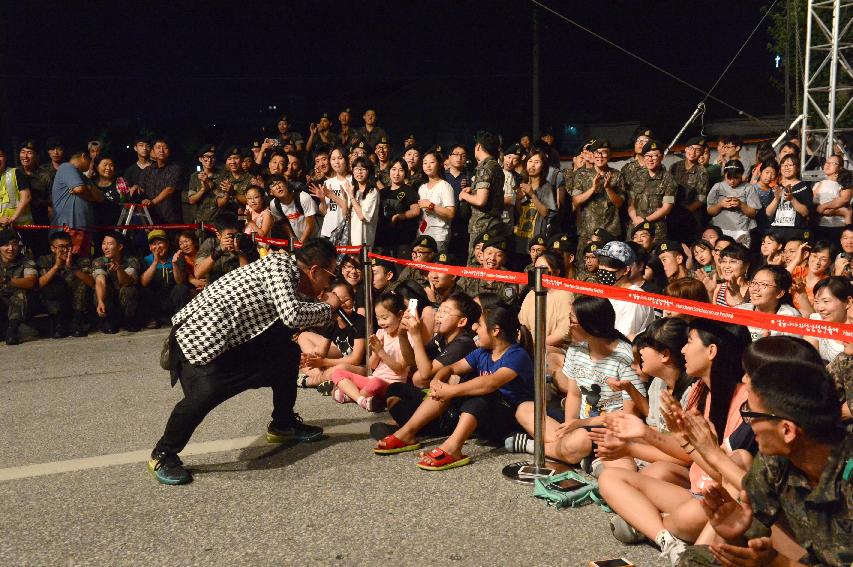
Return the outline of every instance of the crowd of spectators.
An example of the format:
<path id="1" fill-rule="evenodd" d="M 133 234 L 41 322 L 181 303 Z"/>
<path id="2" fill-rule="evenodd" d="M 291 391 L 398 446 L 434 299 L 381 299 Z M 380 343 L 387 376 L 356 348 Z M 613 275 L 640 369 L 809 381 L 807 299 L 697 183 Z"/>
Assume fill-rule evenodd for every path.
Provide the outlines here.
<path id="1" fill-rule="evenodd" d="M 816 184 L 801 180 L 799 146 L 794 136 L 776 152 L 768 143 L 759 146 L 754 163 L 744 164 L 737 135 L 717 141 L 718 160 L 711 162 L 711 141 L 699 136 L 686 141 L 683 159 L 664 168 L 664 148 L 646 128 L 632 136 L 634 154 L 620 170 L 610 166 L 611 142 L 594 138 L 563 168 L 550 133 L 535 141 L 525 134 L 515 141 L 481 130 L 470 144 L 421 147 L 413 134 L 393 145 L 372 110 L 365 111 L 363 128 L 351 127 L 349 111 L 340 113 L 337 131 L 327 114 L 311 125 L 306 141 L 282 116 L 276 138 L 249 140 L 245 147 L 202 146 L 190 176 L 171 160 L 167 138 L 135 139 L 136 161 L 118 175 L 118 165 L 96 140 L 80 151 L 67 151 L 59 139 L 23 142 L 15 155 L 0 150 L 0 310 L 7 345 L 19 344 L 22 325 L 44 312 L 52 338 L 164 326 L 213 280 L 269 254 L 287 253 L 264 240 L 324 238 L 338 245 L 366 245 L 385 255 L 422 262 L 522 271 L 542 266 L 548 274 L 760 312 L 853 324 L 851 199 L 853 179 L 840 154 L 808 161 L 825 174 Z M 550 396 L 544 439 L 547 457 L 582 467 L 599 478 L 601 492 L 617 515 L 610 521 L 615 537 L 627 543 L 653 542 L 673 564 L 851 564 L 851 438 L 843 426 L 850 418 L 853 344 L 718 323 L 622 301 L 547 291 L 546 365 Z M 389 411 L 389 421 L 372 426 L 377 455 L 418 450 L 425 435 L 446 438 L 416 461 L 423 470 L 446 470 L 471 463 L 462 449 L 473 434 L 517 452 L 533 452 L 533 371 L 530 334 L 535 320 L 533 296 L 525 286 L 408 267 L 377 259 L 367 268 L 356 255 L 341 255 L 331 290 L 342 302 L 331 328 L 299 332 L 293 339 L 301 349 L 299 385 L 370 412 Z M 156 225 L 205 224 L 197 229 L 107 230 L 129 203 L 149 212 Z M 363 280 L 366 267 L 372 275 L 369 303 Z M 27 230 L 32 224 L 54 226 L 49 230 Z M 367 316 L 377 332 L 366 336 Z"/>

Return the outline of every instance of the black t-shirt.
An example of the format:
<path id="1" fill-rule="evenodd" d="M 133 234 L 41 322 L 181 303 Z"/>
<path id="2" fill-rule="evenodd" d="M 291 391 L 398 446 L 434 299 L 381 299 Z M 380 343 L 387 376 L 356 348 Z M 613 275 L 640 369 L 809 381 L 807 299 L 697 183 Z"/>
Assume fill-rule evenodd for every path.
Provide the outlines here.
<path id="1" fill-rule="evenodd" d="M 407 245 L 414 241 L 419 221 L 419 217 L 392 224 L 391 220 L 394 215 L 406 212 L 412 205 L 417 203 L 419 199 L 418 192 L 409 185 L 403 185 L 396 189 L 390 188 L 380 191 L 380 211 L 378 229 L 376 235 L 376 245 L 386 247 L 398 245 Z"/>
<path id="2" fill-rule="evenodd" d="M 445 339 L 437 334 L 433 338 L 425 347 L 428 358 L 437 361 L 444 366 L 449 366 L 465 357 L 476 348 L 474 341 L 473 335 L 468 332 L 462 332 L 452 341 L 448 344 L 445 344 Z"/>
<path id="3" fill-rule="evenodd" d="M 331 340 L 334 345 L 338 347 L 343 356 L 348 356 L 353 351 L 355 339 L 365 338 L 365 318 L 353 311 L 345 316 L 352 322 L 352 326 L 345 323 L 343 330 L 336 319 L 331 326 L 327 327 L 321 334 L 324 337 Z"/>

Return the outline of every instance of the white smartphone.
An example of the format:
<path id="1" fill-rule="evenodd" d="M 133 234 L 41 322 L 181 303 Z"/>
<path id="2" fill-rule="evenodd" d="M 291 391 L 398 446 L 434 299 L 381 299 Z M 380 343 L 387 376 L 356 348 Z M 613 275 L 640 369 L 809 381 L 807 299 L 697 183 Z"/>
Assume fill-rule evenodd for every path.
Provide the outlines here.
<path id="1" fill-rule="evenodd" d="M 596 561 L 591 561 L 589 564 L 590 567 L 634 567 L 633 563 L 624 558 L 619 558 L 617 559 L 604 560 Z"/>
<path id="2" fill-rule="evenodd" d="M 408 302 L 408 311 L 412 316 L 416 316 L 417 315 L 417 311 L 418 301 L 416 298 L 411 298 Z"/>

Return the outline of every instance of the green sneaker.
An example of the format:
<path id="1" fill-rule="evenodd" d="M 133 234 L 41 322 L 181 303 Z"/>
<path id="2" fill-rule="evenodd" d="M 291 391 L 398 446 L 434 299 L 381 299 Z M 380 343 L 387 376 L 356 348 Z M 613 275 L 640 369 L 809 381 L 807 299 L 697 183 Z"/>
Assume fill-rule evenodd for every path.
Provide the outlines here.
<path id="1" fill-rule="evenodd" d="M 294 413 L 291 423 L 285 426 L 278 426 L 271 422 L 268 426 L 266 434 L 266 441 L 273 444 L 284 443 L 289 441 L 306 442 L 316 441 L 322 438 L 323 434 L 323 430 L 321 427 L 305 424 L 299 415 Z"/>
<path id="2" fill-rule="evenodd" d="M 166 453 L 153 454 L 148 463 L 148 470 L 160 483 L 168 485 L 179 485 L 191 483 L 194 477 L 185 469 L 181 460 L 177 455 Z"/>

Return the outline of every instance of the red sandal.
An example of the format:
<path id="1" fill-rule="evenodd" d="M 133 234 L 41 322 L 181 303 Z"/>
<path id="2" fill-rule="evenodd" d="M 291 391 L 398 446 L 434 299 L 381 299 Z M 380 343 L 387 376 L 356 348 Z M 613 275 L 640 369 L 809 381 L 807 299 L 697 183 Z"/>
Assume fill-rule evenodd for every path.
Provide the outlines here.
<path id="1" fill-rule="evenodd" d="M 457 457 L 451 455 L 440 448 L 436 448 L 421 456 L 421 460 L 416 465 L 423 470 L 437 471 L 441 471 L 468 465 L 471 461 L 470 457 L 464 455 Z"/>
<path id="2" fill-rule="evenodd" d="M 374 449 L 374 453 L 380 455 L 388 455 L 417 450 L 421 447 L 420 443 L 407 444 L 394 435 L 390 434 L 378 442 Z"/>

